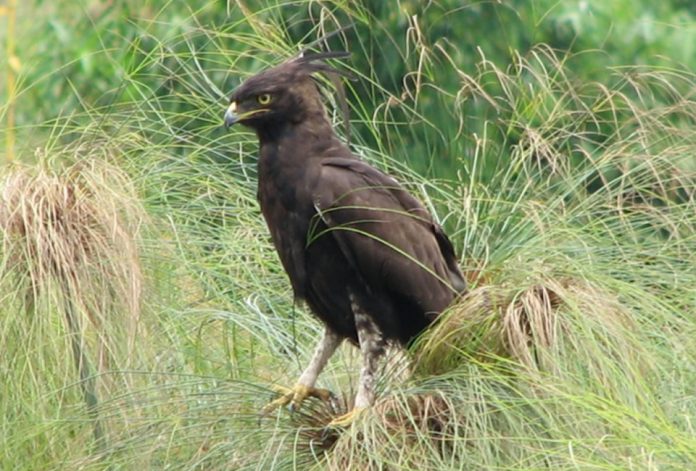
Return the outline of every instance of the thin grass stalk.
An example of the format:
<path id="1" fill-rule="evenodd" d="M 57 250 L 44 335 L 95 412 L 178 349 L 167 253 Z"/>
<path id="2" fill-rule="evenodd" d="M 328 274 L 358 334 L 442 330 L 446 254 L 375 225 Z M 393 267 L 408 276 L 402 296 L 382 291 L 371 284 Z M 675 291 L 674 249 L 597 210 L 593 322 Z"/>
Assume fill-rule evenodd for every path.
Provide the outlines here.
<path id="1" fill-rule="evenodd" d="M 7 28 L 6 55 L 8 62 L 6 75 L 7 85 L 7 89 L 6 93 L 8 106 L 7 115 L 6 140 L 6 161 L 11 163 L 14 159 L 15 134 L 15 107 L 16 87 L 15 74 L 19 68 L 19 61 L 15 54 L 16 7 L 16 0 L 8 0 L 5 11 L 7 18 Z"/>
<path id="2" fill-rule="evenodd" d="M 76 283 L 76 276 L 61 271 L 57 276 L 63 300 L 65 317 L 72 350 L 73 357 L 78 375 L 87 414 L 93 423 L 93 435 L 95 447 L 98 452 L 106 446 L 102 424 L 99 415 L 99 402 L 96 385 L 95 374 L 85 350 L 85 341 L 80 324 L 75 302 L 77 294 L 71 288 L 71 283 Z"/>

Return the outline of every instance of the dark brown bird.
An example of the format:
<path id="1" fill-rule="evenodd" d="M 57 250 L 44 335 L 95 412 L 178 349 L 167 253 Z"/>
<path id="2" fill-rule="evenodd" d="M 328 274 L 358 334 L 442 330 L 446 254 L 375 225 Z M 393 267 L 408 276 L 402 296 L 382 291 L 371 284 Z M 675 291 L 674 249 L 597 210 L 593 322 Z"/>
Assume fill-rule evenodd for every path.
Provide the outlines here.
<path id="1" fill-rule="evenodd" d="M 358 158 L 336 135 L 325 111 L 321 95 L 312 75 L 317 72 L 340 73 L 322 61 L 349 56 L 341 51 L 299 57 L 251 77 L 234 91 L 224 119 L 227 127 L 239 122 L 256 130 L 260 145 L 258 168 L 258 200 L 282 264 L 288 275 L 296 298 L 304 300 L 325 325 L 325 331 L 308 366 L 294 387 L 283 391 L 283 396 L 266 407 L 266 411 L 290 403 L 297 408 L 307 396 L 329 399 L 329 391 L 314 388 L 317 377 L 343 339 L 347 339 L 360 348 L 363 359 L 354 411 L 332 422 L 339 425 L 349 423 L 356 412 L 374 403 L 374 377 L 378 361 L 388 341 L 407 345 L 465 290 L 465 281 L 457 264 L 452 244 L 441 228 L 419 202 L 402 188 L 396 180 Z"/>

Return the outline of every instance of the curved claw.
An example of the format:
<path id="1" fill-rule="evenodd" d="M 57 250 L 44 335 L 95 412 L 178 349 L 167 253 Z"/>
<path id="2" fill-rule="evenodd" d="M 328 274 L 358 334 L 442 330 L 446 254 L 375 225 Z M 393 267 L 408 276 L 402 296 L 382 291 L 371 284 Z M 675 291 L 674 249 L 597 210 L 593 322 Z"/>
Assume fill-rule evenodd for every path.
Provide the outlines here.
<path id="1" fill-rule="evenodd" d="M 349 412 L 340 416 L 334 418 L 327 426 L 330 427 L 347 427 L 351 425 L 365 409 L 356 407 Z"/>
<path id="2" fill-rule="evenodd" d="M 264 416 L 276 409 L 288 405 L 291 412 L 299 410 L 303 401 L 309 397 L 314 397 L 324 401 L 330 401 L 334 399 L 333 393 L 326 389 L 315 388 L 301 384 L 298 384 L 291 388 L 275 385 L 271 388 L 282 395 L 277 399 L 273 400 L 262 409 L 261 414 Z"/>

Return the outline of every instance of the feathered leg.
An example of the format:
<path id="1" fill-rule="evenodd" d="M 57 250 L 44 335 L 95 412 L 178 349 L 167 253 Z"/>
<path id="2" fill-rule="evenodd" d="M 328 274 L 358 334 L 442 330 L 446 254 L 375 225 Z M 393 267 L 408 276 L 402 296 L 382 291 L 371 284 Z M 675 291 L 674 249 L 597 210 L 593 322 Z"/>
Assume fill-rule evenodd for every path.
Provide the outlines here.
<path id="1" fill-rule="evenodd" d="M 351 296 L 352 307 L 354 315 L 362 357 L 362 364 L 358 389 L 353 410 L 332 420 L 329 426 L 348 426 L 360 412 L 374 403 L 376 376 L 380 357 L 384 354 L 386 343 L 379 329 L 372 319 L 355 301 Z"/>
<path id="2" fill-rule="evenodd" d="M 341 342 L 341 338 L 327 327 L 326 327 L 323 335 L 316 348 L 308 367 L 306 368 L 293 388 L 288 388 L 277 386 L 273 388 L 283 396 L 273 401 L 264 407 L 262 411 L 264 415 L 279 407 L 285 406 L 290 403 L 291 410 L 295 410 L 299 409 L 303 401 L 308 397 L 315 397 L 325 401 L 331 399 L 332 394 L 329 390 L 314 388 L 317 379 L 322 370 Z"/>

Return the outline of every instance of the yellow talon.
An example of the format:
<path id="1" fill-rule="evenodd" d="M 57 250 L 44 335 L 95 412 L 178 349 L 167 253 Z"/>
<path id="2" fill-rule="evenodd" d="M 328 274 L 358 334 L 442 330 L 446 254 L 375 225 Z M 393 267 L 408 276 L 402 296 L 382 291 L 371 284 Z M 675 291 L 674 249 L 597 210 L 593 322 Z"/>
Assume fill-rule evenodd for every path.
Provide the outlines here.
<path id="1" fill-rule="evenodd" d="M 333 398 L 333 393 L 329 390 L 311 387 L 302 384 L 298 384 L 291 388 L 275 385 L 271 387 L 282 396 L 277 399 L 272 401 L 262 409 L 262 415 L 265 415 L 280 407 L 290 404 L 290 410 L 295 411 L 299 409 L 303 401 L 309 397 L 314 397 L 327 402 Z"/>
<path id="2" fill-rule="evenodd" d="M 354 408 L 349 412 L 340 416 L 334 418 L 328 425 L 328 427 L 347 427 L 351 425 L 366 408 Z"/>

